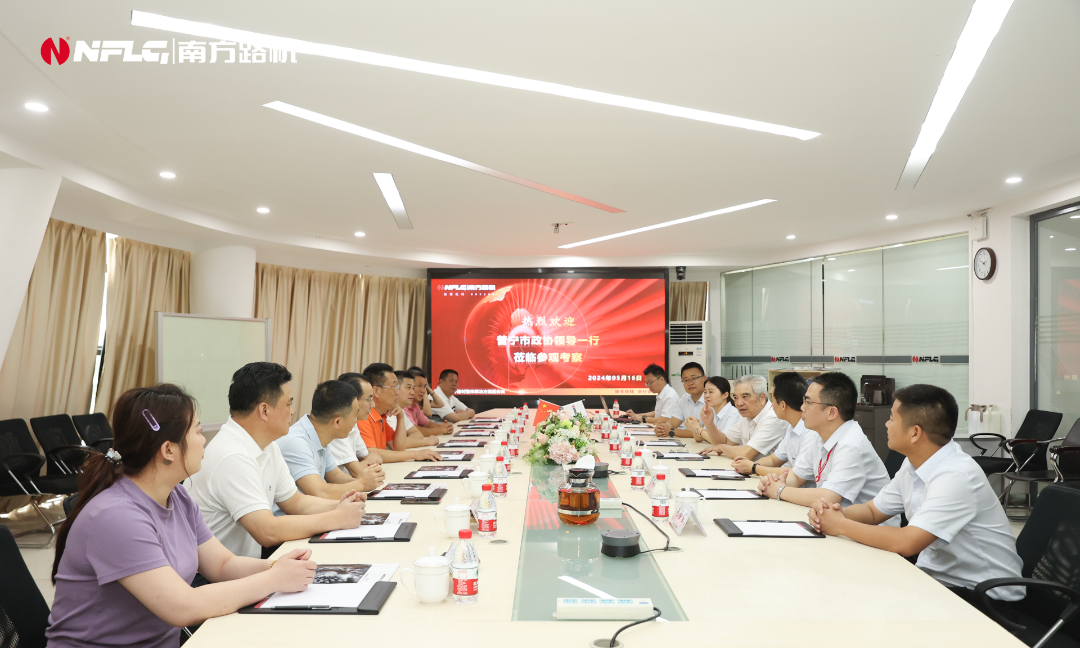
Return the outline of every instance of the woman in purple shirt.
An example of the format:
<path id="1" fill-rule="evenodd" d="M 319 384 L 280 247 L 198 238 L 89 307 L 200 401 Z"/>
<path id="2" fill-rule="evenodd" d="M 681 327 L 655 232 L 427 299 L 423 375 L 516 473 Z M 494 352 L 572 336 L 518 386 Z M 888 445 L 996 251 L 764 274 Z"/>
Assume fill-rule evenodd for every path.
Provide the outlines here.
<path id="1" fill-rule="evenodd" d="M 47 636 L 49 647 L 100 646 L 176 647 L 179 642 L 179 628 L 233 612 L 272 593 L 301 591 L 312 582 L 316 564 L 309 560 L 310 550 L 294 550 L 274 562 L 235 556 L 214 537 L 202 519 L 198 506 L 178 483 L 200 470 L 205 444 L 193 399 L 177 386 L 166 384 L 130 390 L 121 395 L 113 408 L 114 448 L 107 455 L 93 454 L 86 459 L 79 483 L 79 502 L 59 532 L 52 575 L 56 590 Z M 190 585 L 197 571 L 213 583 L 195 590 Z"/>

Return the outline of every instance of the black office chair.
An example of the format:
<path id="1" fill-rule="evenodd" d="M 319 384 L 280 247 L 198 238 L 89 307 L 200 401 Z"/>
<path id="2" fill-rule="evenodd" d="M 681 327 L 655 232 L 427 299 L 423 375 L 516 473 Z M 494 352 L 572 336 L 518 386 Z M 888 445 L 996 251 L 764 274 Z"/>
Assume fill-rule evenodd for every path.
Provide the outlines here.
<path id="1" fill-rule="evenodd" d="M 1038 410 L 1029 410 L 1022 424 L 1013 439 L 1007 439 L 1002 435 L 990 433 L 979 433 L 969 436 L 969 440 L 980 450 L 980 455 L 972 457 L 988 476 L 1016 470 L 1047 470 L 1046 448 L 1055 435 L 1063 417 L 1063 413 Z M 978 443 L 980 439 L 985 443 L 989 438 L 997 441 L 989 447 L 984 447 Z M 993 456 L 1004 448 L 1010 457 L 1001 457 Z"/>
<path id="2" fill-rule="evenodd" d="M 44 494 L 66 495 L 78 492 L 77 475 L 39 475 L 41 469 L 47 461 L 39 453 L 24 419 L 0 420 L 0 496 L 28 496 L 31 505 L 44 522 L 47 529 L 54 537 L 56 530 L 55 525 L 41 509 L 35 497 Z M 51 538 L 44 546 L 51 542 Z"/>
<path id="3" fill-rule="evenodd" d="M 1055 646 L 1076 646 L 1080 638 L 1080 622 L 1076 621 L 1080 608 L 1080 499 L 1080 490 L 1052 484 L 1043 491 L 1016 542 L 1017 552 L 1023 561 L 1022 578 L 1001 578 L 984 581 L 975 587 L 975 594 L 989 615 L 1027 645 L 1048 648 Z M 1027 593 L 1023 600 L 1009 605 L 1007 610 L 996 608 L 986 593 L 994 588 L 1014 585 L 1026 585 Z"/>
<path id="4" fill-rule="evenodd" d="M 885 460 L 884 465 L 891 480 L 896 474 L 902 466 L 906 457 L 898 452 L 890 449 Z"/>
<path id="5" fill-rule="evenodd" d="M 113 432 L 110 424 L 105 414 L 101 413 L 74 415 L 72 421 L 78 433 L 87 446 L 103 453 L 110 449 L 113 443 Z"/>
<path id="6" fill-rule="evenodd" d="M 46 648 L 46 632 L 50 610 L 22 557 L 18 546 L 9 530 L 5 527 L 0 526 L 0 583 L 4 583 L 0 590 L 0 646 L 15 648 Z"/>
<path id="7" fill-rule="evenodd" d="M 1019 482 L 1028 484 L 1026 505 L 1022 507 L 1029 512 L 1038 494 L 1039 483 L 1059 483 L 1069 481 L 1080 481 L 1080 455 L 1075 454 L 1080 448 L 1080 419 L 1078 419 L 1064 438 L 1053 440 L 1049 446 L 1051 470 L 1024 470 L 1004 472 L 1003 476 L 1007 484 L 1001 495 L 1002 505 L 1009 509 L 1008 500 L 1013 485 Z M 1014 519 L 1026 519 L 1026 516 L 1009 516 Z"/>
<path id="8" fill-rule="evenodd" d="M 65 414 L 29 419 L 34 435 L 49 461 L 47 475 L 60 474 L 71 475 L 76 474 L 84 461 L 89 448 L 85 446 L 69 416 Z"/>
<path id="9" fill-rule="evenodd" d="M 75 493 L 64 498 L 62 505 L 66 517 L 70 517 L 73 509 L 77 506 L 79 498 L 79 494 Z"/>

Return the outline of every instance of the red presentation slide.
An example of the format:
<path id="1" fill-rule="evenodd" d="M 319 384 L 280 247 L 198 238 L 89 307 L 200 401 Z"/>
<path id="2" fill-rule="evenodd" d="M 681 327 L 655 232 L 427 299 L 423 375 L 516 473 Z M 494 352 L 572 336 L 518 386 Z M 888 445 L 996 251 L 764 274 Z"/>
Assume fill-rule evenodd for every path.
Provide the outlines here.
<path id="1" fill-rule="evenodd" d="M 431 279 L 431 359 L 434 378 L 447 367 L 459 372 L 459 394 L 518 394 L 587 395 L 650 394 L 640 373 L 649 363 L 665 364 L 666 287 L 663 278 L 598 278 L 470 279 Z"/>

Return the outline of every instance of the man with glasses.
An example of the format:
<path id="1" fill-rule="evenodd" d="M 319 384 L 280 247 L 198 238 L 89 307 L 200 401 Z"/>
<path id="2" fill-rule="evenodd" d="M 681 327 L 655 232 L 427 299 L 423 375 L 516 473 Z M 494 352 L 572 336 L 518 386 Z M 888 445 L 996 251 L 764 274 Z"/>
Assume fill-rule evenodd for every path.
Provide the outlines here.
<path id="1" fill-rule="evenodd" d="M 635 421 L 653 424 L 668 420 L 675 412 L 679 397 L 675 389 L 668 384 L 665 369 L 657 364 L 651 364 L 644 369 L 643 375 L 646 384 L 653 393 L 657 395 L 654 410 L 646 413 L 638 414 L 629 409 L 625 414 Z"/>
<path id="2" fill-rule="evenodd" d="M 799 454 L 791 471 L 763 476 L 758 484 L 758 492 L 768 497 L 809 507 L 823 502 L 848 506 L 870 502 L 890 481 L 883 463 L 854 417 L 858 394 L 855 383 L 841 372 L 828 372 L 815 377 L 807 390 L 802 409 L 804 426 L 815 433 L 802 442 L 808 446 Z M 894 518 L 884 524 L 897 526 L 899 522 Z M 799 488 L 808 482 L 816 484 L 811 488 Z"/>
<path id="3" fill-rule="evenodd" d="M 685 420 L 692 417 L 700 419 L 702 409 L 705 403 L 703 395 L 706 381 L 706 374 L 701 365 L 695 362 L 690 362 L 683 366 L 681 372 L 682 385 L 686 392 L 679 400 L 675 408 L 675 412 L 665 421 L 658 422 L 655 427 L 656 436 L 661 437 L 675 436 L 682 437 L 693 437 L 693 433 L 689 430 L 680 427 Z"/>
<path id="4" fill-rule="evenodd" d="M 369 451 L 380 456 L 383 463 L 423 460 L 441 461 L 441 455 L 429 448 L 408 449 L 407 422 L 398 403 L 398 379 L 390 365 L 383 363 L 373 363 L 364 370 L 363 374 L 373 388 L 373 404 L 367 418 L 358 423 L 359 430 Z M 396 417 L 396 427 L 392 427 L 386 422 L 389 417 Z"/>
<path id="5" fill-rule="evenodd" d="M 734 459 L 742 458 L 755 460 L 759 455 L 768 456 L 782 441 L 786 432 L 784 424 L 777 416 L 773 406 L 768 397 L 768 382 L 763 376 L 751 374 L 740 377 L 732 388 L 735 406 L 741 417 L 725 431 L 713 433 L 714 437 L 719 436 L 720 443 L 705 449 L 700 453 L 706 455 L 711 452 Z"/>
<path id="6" fill-rule="evenodd" d="M 377 480 L 381 484 L 385 477 L 380 456 L 369 451 L 357 426 L 354 426 L 346 438 L 331 441 L 328 447 L 339 467 L 355 479 Z M 373 403 L 373 390 L 369 382 L 360 373 L 344 373 L 339 376 L 338 380 L 350 384 L 359 393 L 357 423 L 367 419 Z"/>

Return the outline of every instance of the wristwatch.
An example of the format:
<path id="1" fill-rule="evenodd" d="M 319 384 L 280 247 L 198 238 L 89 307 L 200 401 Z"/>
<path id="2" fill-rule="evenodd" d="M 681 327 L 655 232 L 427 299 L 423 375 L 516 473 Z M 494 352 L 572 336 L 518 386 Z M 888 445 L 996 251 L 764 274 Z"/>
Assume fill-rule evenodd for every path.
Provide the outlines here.
<path id="1" fill-rule="evenodd" d="M 786 485 L 782 485 L 778 488 L 776 496 L 777 501 L 781 501 L 781 495 L 782 491 L 786 488 Z"/>
<path id="2" fill-rule="evenodd" d="M 756 469 L 758 465 L 757 463 L 753 463 L 751 471 L 751 474 L 756 475 Z"/>

